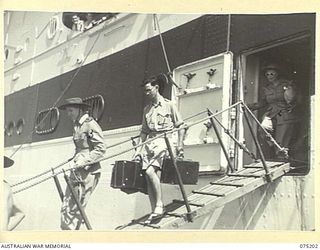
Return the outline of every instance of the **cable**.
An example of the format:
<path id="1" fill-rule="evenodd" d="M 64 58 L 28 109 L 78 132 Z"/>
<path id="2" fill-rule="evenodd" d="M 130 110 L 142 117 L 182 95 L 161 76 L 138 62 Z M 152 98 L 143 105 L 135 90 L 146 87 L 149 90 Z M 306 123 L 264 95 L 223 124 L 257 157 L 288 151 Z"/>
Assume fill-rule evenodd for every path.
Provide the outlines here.
<path id="1" fill-rule="evenodd" d="M 171 73 L 171 70 L 167 56 L 166 50 L 165 47 L 163 40 L 162 34 L 160 28 L 159 21 L 157 15 L 158 14 L 154 14 L 154 17 L 156 21 L 157 27 L 159 31 L 159 35 L 161 44 L 165 59 L 167 68 L 169 73 L 170 71 Z"/>
<path id="2" fill-rule="evenodd" d="M 243 150 L 249 155 L 252 159 L 257 160 L 256 156 L 242 143 L 238 140 L 231 134 L 229 129 L 227 129 L 215 116 L 214 118 L 223 129 L 226 134 Z"/>
<path id="3" fill-rule="evenodd" d="M 261 124 L 254 114 L 252 112 L 247 106 L 248 105 L 244 104 L 241 100 L 243 106 L 245 107 L 248 112 L 254 120 L 267 136 L 271 141 L 280 151 L 284 151 L 285 148 L 281 147 L 277 142 L 271 135 Z"/>

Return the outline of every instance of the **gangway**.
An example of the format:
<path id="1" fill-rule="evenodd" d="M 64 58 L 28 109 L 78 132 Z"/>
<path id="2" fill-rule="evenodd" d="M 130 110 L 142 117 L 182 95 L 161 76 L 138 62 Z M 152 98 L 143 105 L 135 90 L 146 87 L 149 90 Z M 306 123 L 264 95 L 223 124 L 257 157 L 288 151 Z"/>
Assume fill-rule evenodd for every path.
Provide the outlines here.
<path id="1" fill-rule="evenodd" d="M 228 174 L 215 182 L 211 182 L 199 190 L 195 190 L 187 197 L 193 214 L 193 220 L 197 220 L 199 218 L 211 213 L 216 209 L 225 205 L 228 203 L 253 191 L 269 182 L 261 161 L 244 166 L 241 170 Z M 165 206 L 165 212 L 163 217 L 151 224 L 146 224 L 143 222 L 147 219 L 148 215 L 142 217 L 134 220 L 125 225 L 121 225 L 115 229 L 120 230 L 130 230 L 177 229 L 189 222 L 186 215 L 186 211 L 183 200 L 173 200 L 171 203 Z M 266 163 L 269 169 L 269 175 L 272 182 L 290 171 L 290 163 L 267 161 Z"/>

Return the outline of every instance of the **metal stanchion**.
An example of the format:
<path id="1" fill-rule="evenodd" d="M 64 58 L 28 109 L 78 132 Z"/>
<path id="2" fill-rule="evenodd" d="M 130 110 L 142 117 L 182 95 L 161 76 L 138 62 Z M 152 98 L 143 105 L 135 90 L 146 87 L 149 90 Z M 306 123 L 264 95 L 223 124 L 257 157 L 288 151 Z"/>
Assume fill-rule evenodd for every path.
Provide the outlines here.
<path id="1" fill-rule="evenodd" d="M 83 219 L 86 226 L 88 230 L 92 230 L 92 228 L 90 224 L 86 214 L 79 200 L 78 199 L 74 189 L 73 188 L 69 178 L 66 174 L 64 170 L 63 171 L 65 180 L 69 189 L 70 189 L 72 197 L 76 203 L 77 206 Z"/>
<path id="2" fill-rule="evenodd" d="M 58 194 L 59 192 L 59 196 L 61 200 L 62 201 L 63 201 L 64 195 L 59 181 L 56 175 L 55 174 L 53 167 L 51 170 L 52 170 L 53 177 L 55 184 L 57 188 Z"/>
<path id="3" fill-rule="evenodd" d="M 235 172 L 234 171 L 231 161 L 229 157 L 226 149 L 219 132 L 217 127 L 212 117 L 210 117 L 210 121 L 215 132 L 222 149 L 226 159 L 228 163 L 228 166 L 227 172 L 229 172 L 228 170 L 231 170 L 231 172 Z M 207 110 L 208 116 L 212 116 L 213 113 L 208 109 Z"/>
<path id="4" fill-rule="evenodd" d="M 268 166 L 267 166 L 263 152 L 256 136 L 251 125 L 248 117 L 246 108 L 243 106 L 241 106 L 243 111 L 244 116 L 246 120 L 248 127 L 253 138 L 254 142 L 256 146 L 261 160 L 266 174 L 266 178 L 267 182 L 271 182 L 272 181 L 271 178 Z"/>
<path id="5" fill-rule="evenodd" d="M 193 219 L 194 215 L 191 211 L 191 210 L 187 196 L 184 188 L 182 179 L 177 165 L 176 162 L 169 140 L 166 134 L 165 133 L 164 137 L 166 145 L 168 149 L 169 155 L 172 161 L 174 167 L 176 171 L 178 182 L 182 195 L 187 211 L 187 218 L 189 222 L 193 222 Z"/>

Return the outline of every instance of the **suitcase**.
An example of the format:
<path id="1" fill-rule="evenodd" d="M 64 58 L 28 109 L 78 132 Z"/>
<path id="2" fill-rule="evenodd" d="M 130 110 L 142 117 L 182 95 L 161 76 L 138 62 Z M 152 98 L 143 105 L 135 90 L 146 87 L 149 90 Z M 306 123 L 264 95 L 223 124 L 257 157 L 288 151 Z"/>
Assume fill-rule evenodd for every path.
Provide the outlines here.
<path id="1" fill-rule="evenodd" d="M 120 189 L 128 194 L 136 192 L 141 192 L 146 193 L 147 191 L 147 185 L 144 171 L 142 171 L 142 166 L 140 162 L 130 161 L 116 161 L 112 171 L 111 183 L 111 187 L 116 189 Z"/>
<path id="2" fill-rule="evenodd" d="M 182 180 L 183 184 L 197 184 L 198 180 L 199 166 L 199 162 L 191 161 L 192 160 L 187 160 L 183 159 L 185 160 L 177 160 L 177 166 L 179 170 Z M 178 180 L 174 166 L 171 159 L 167 157 L 164 161 L 162 168 L 161 177 L 160 179 L 161 183 L 174 184 L 178 184 Z"/>

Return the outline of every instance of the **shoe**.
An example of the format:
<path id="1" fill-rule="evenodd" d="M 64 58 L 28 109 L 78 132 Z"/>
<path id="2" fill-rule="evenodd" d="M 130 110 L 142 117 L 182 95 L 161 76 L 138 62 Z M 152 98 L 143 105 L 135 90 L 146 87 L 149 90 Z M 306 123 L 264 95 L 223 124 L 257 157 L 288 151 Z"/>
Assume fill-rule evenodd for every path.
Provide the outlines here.
<path id="1" fill-rule="evenodd" d="M 150 214 L 148 218 L 144 223 L 146 224 L 150 224 L 155 222 L 159 220 L 160 221 L 164 215 L 164 210 L 163 206 L 156 206 L 156 207 L 153 213 Z"/>

